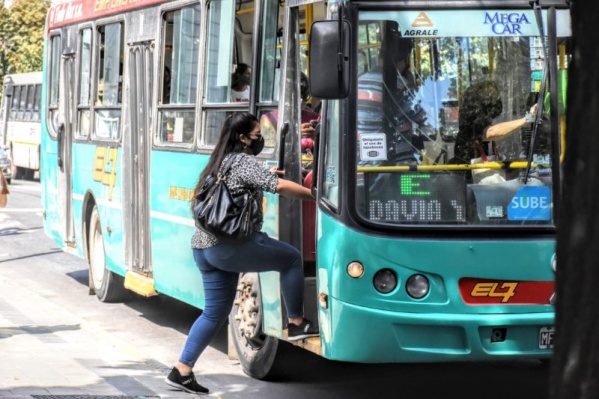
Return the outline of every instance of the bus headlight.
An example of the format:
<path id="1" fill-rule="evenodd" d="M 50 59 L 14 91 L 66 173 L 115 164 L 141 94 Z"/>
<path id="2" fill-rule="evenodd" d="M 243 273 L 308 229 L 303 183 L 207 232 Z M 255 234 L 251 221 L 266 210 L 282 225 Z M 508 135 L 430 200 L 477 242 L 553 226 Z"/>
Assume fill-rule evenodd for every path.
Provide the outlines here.
<path id="1" fill-rule="evenodd" d="M 347 268 L 347 272 L 350 277 L 355 278 L 360 278 L 364 273 L 364 269 L 363 265 L 359 262 L 354 261 L 349 264 Z"/>
<path id="2" fill-rule="evenodd" d="M 377 272 L 374 277 L 373 281 L 375 289 L 380 292 L 385 294 L 390 292 L 394 290 L 397 286 L 398 280 L 396 274 L 392 270 L 388 269 L 382 269 Z"/>
<path id="3" fill-rule="evenodd" d="M 420 299 L 427 295 L 430 288 L 430 284 L 428 279 L 424 275 L 416 274 L 409 277 L 406 283 L 406 290 L 408 294 L 412 297 L 416 299 Z"/>

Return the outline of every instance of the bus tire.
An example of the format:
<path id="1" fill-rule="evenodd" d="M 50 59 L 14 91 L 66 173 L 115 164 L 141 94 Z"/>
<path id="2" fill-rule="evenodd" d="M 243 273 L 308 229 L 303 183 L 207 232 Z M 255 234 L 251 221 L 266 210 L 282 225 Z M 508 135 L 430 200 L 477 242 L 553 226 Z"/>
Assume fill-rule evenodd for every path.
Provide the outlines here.
<path id="1" fill-rule="evenodd" d="M 34 180 L 34 176 L 35 172 L 33 169 L 25 169 L 23 173 L 23 177 L 25 181 L 26 180 L 30 181 Z"/>
<path id="2" fill-rule="evenodd" d="M 14 178 L 17 180 L 21 180 L 25 178 L 25 168 L 16 166 L 15 169 Z"/>
<path id="3" fill-rule="evenodd" d="M 244 373 L 253 378 L 261 380 L 267 378 L 271 372 L 277 355 L 279 342 L 278 338 L 266 335 L 262 330 L 263 310 L 258 273 L 247 273 L 240 276 L 236 297 L 229 319 L 230 336 L 233 341 L 234 347 Z"/>
<path id="4" fill-rule="evenodd" d="M 98 299 L 102 302 L 122 302 L 127 296 L 128 292 L 124 287 L 124 281 L 123 277 L 107 269 L 106 266 L 104 244 L 99 214 L 96 205 L 92 211 L 90 220 L 89 243 L 90 284 Z"/>

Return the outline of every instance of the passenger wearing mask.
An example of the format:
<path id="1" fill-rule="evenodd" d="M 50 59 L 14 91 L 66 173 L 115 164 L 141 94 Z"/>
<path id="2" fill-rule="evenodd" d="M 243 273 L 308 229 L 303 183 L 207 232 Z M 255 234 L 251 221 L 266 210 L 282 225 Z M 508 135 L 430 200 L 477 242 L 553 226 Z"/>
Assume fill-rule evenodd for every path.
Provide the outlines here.
<path id="1" fill-rule="evenodd" d="M 279 272 L 280 284 L 287 315 L 287 337 L 291 341 L 319 335 L 318 325 L 304 317 L 304 273 L 301 254 L 294 246 L 270 237 L 261 231 L 263 220 L 262 210 L 261 206 L 254 222 L 255 230 L 248 241 L 234 242 L 221 242 L 213 236 L 197 228 L 191 242 L 194 259 L 201 273 L 205 297 L 204 311 L 192 326 L 179 360 L 166 379 L 167 384 L 190 393 L 209 393 L 208 389 L 197 383 L 192 370 L 199 357 L 227 320 L 235 299 L 240 273 L 275 271 Z M 263 192 L 277 193 L 286 197 L 310 201 L 314 200 L 311 190 L 292 181 L 281 178 L 284 173 L 273 168 L 269 171 L 254 157 L 262 151 L 264 144 L 258 119 L 250 113 L 235 113 L 226 119 L 217 144 L 206 167 L 200 175 L 195 190 L 196 196 L 209 176 L 216 176 L 232 155 L 236 156 L 230 170 L 225 174 L 224 182 L 233 193 L 245 191 L 250 192 L 258 204 L 262 204 Z"/>

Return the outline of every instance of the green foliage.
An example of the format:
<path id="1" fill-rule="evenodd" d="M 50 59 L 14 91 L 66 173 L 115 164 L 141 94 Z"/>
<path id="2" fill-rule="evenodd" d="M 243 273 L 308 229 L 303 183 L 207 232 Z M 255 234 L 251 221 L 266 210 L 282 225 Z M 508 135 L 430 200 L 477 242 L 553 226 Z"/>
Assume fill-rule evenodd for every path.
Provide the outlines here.
<path id="1" fill-rule="evenodd" d="M 14 0 L 7 9 L 5 0 L 0 0 L 0 77 L 3 81 L 4 75 L 12 73 L 21 73 L 38 71 L 42 68 L 44 33 L 46 17 L 50 4 L 50 0 Z"/>
<path id="2" fill-rule="evenodd" d="M 7 58 L 9 71 L 14 73 L 31 72 L 41 70 L 42 66 L 44 31 L 46 16 L 50 3 L 48 0 L 15 0 L 8 11 L 8 24 L 10 36 L 7 41 Z"/>

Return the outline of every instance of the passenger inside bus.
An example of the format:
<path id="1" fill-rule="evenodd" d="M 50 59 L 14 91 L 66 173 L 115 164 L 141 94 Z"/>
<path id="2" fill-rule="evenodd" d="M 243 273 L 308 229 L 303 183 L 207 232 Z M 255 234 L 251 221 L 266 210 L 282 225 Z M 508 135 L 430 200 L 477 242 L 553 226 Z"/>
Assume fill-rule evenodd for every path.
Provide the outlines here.
<path id="1" fill-rule="evenodd" d="M 243 63 L 239 63 L 236 68 L 232 76 L 231 93 L 231 101 L 235 103 L 240 102 L 249 102 L 250 91 L 251 67 L 247 64 Z"/>
<path id="2" fill-rule="evenodd" d="M 300 82 L 300 92 L 302 101 L 301 110 L 301 141 L 302 163 L 302 173 L 304 177 L 312 170 L 313 155 L 316 130 L 319 129 L 320 115 L 312 110 L 308 103 L 311 98 L 311 94 L 309 82 L 307 75 L 302 72 Z"/>
<path id="3" fill-rule="evenodd" d="M 97 95 L 96 105 L 101 105 L 103 104 L 104 90 L 104 80 L 102 79 L 98 80 Z"/>
<path id="4" fill-rule="evenodd" d="M 469 164 L 473 159 L 492 155 L 501 159 L 501 155 L 497 149 L 496 141 L 503 139 L 525 127 L 527 123 L 531 123 L 536 113 L 537 104 L 532 105 L 526 115 L 518 119 L 496 122 L 495 118 L 502 114 L 503 107 L 499 87 L 495 81 L 486 80 L 473 84 L 464 92 L 463 101 L 459 111 L 459 130 L 455 141 L 454 158 L 448 163 Z"/>
<path id="5" fill-rule="evenodd" d="M 314 149 L 314 139 L 315 133 L 321 118 L 320 115 L 312 110 L 308 103 L 311 98 L 311 94 L 308 76 L 302 72 L 300 74 L 300 93 L 302 102 L 301 107 L 301 120 L 300 124 L 301 132 L 301 149 L 303 161 L 302 164 L 302 170 L 304 177 L 311 170 L 312 160 L 312 153 Z M 278 120 L 278 110 L 274 110 L 263 115 L 260 119 L 261 128 L 264 136 L 272 137 L 276 137 L 276 131 Z"/>
<path id="6" fill-rule="evenodd" d="M 165 65 L 164 69 L 163 78 L 163 98 L 162 103 L 165 104 L 169 104 L 170 102 L 171 80 L 171 72 L 169 67 Z"/>
<path id="7" fill-rule="evenodd" d="M 500 147 L 501 141 L 517 132 L 523 132 L 525 127 L 533 122 L 537 108 L 536 103 L 532 105 L 526 115 L 520 118 L 510 120 L 496 121 L 503 112 L 503 107 L 500 90 L 497 82 L 489 80 L 484 80 L 471 85 L 464 93 L 463 101 L 459 113 L 459 130 L 455 140 L 454 156 L 448 163 L 453 164 L 478 164 L 495 161 L 509 163 L 517 159 L 509 159 Z M 503 169 L 477 168 L 469 171 L 466 175 L 467 180 L 475 184 L 494 184 L 501 183 L 518 178 L 521 174 L 522 169 L 501 168 Z M 524 147 L 518 157 L 524 159 L 528 158 Z"/>
<path id="8" fill-rule="evenodd" d="M 302 72 L 300 82 L 300 93 L 302 102 L 301 109 L 301 126 L 302 148 L 302 153 L 311 156 L 314 146 L 314 138 L 317 124 L 320 122 L 320 114 L 313 111 L 308 102 L 311 98 L 311 91 L 308 76 Z"/>

